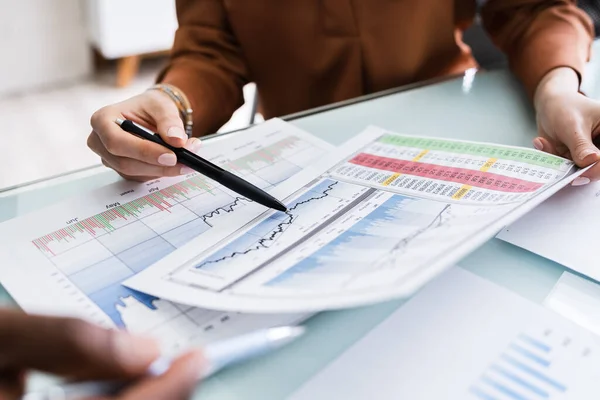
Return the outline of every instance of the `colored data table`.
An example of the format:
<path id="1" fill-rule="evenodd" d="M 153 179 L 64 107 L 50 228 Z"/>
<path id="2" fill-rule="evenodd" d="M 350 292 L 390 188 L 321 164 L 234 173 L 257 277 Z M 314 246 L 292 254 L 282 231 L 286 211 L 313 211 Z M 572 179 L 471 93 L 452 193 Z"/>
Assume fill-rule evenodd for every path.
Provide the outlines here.
<path id="1" fill-rule="evenodd" d="M 532 108 L 515 79 L 505 71 L 478 73 L 469 70 L 464 76 L 439 82 L 402 88 L 291 116 L 286 119 L 295 125 L 336 145 L 340 144 L 372 123 L 396 132 L 426 137 L 442 137 L 491 142 L 529 147 L 536 134 L 535 121 Z M 356 309 L 318 314 L 307 322 L 308 334 L 285 349 L 256 361 L 223 372 L 203 384 L 197 394 L 202 400 L 221 399 L 279 399 L 287 397 L 308 379 L 401 305 L 404 301 L 393 301 L 388 303 Z M 542 302 L 564 269 L 559 265 L 498 240 L 495 238 L 463 260 L 459 266 L 510 289 L 535 302 Z M 102 168 L 93 168 L 0 193 L 0 222 L 15 217 L 86 190 L 94 189 L 118 180 L 117 175 Z M 600 77 L 598 65 L 590 65 L 583 89 L 591 96 L 600 98 Z M 6 293 L 1 293 L 0 298 L 10 301 Z M 231 134 L 243 135 L 244 131 Z"/>

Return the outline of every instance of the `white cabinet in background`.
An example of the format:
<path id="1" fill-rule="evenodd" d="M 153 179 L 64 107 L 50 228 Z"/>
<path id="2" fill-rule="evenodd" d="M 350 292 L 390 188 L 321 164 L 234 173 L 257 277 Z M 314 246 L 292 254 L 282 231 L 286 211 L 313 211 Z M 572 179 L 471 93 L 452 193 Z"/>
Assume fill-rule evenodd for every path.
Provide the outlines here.
<path id="1" fill-rule="evenodd" d="M 89 32 L 92 43 L 106 59 L 116 59 L 128 56 L 167 50 L 172 46 L 177 23 L 174 0 L 87 0 L 87 9 Z"/>
<path id="2" fill-rule="evenodd" d="M 92 44 L 104 59 L 119 59 L 117 74 L 117 85 L 124 86 L 135 76 L 141 55 L 169 50 L 172 46 L 177 25 L 175 6 L 175 0 L 86 0 L 89 36 Z"/>
<path id="3" fill-rule="evenodd" d="M 92 73 L 92 55 L 86 31 L 83 5 L 83 0 L 0 0 L 0 95 L 12 94 L 44 88 L 75 81 L 87 76 Z"/>

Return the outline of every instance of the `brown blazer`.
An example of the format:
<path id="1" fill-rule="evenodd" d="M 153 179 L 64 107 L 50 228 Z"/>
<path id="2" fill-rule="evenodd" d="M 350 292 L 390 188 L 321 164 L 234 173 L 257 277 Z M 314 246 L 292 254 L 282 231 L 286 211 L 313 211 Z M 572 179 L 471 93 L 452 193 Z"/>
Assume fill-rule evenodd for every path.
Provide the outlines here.
<path id="1" fill-rule="evenodd" d="M 476 0 L 176 0 L 179 24 L 169 66 L 159 75 L 159 80 L 179 87 L 191 100 L 194 111 L 194 135 L 200 136 L 217 130 L 243 102 L 242 87 L 246 82 L 256 81 L 262 110 L 266 118 L 283 115 L 389 88 L 444 75 L 461 72 L 476 65 L 469 48 L 461 41 L 462 33 L 473 21 L 476 11 Z M 481 10 L 483 25 L 496 43 L 508 56 L 512 70 L 522 81 L 531 96 L 538 82 L 549 70 L 561 66 L 573 67 L 579 74 L 589 57 L 593 28 L 590 19 L 569 0 L 488 0 Z"/>

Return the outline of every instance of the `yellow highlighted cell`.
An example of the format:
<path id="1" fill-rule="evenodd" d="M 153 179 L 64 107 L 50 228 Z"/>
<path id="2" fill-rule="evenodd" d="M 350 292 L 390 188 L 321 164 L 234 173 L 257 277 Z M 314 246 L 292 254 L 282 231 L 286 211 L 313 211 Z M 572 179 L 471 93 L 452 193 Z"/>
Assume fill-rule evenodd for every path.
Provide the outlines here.
<path id="1" fill-rule="evenodd" d="M 389 185 L 398 178 L 398 177 L 403 174 L 397 173 L 395 173 L 383 182 L 384 187 Z M 426 155 L 429 151 L 430 150 L 424 149 L 414 158 L 412 160 L 413 162 L 417 162 Z"/>
<path id="2" fill-rule="evenodd" d="M 463 185 L 452 197 L 452 199 L 459 200 L 467 194 L 472 188 L 472 186 L 468 185 Z"/>
<path id="3" fill-rule="evenodd" d="M 487 172 L 494 164 L 498 160 L 495 158 L 489 158 L 485 163 L 480 169 L 480 171 L 485 172 Z"/>
<path id="4" fill-rule="evenodd" d="M 391 176 L 383 182 L 383 185 L 386 186 L 390 185 L 393 181 L 397 179 L 401 174 L 397 173 Z"/>
<path id="5" fill-rule="evenodd" d="M 426 149 L 424 150 L 423 150 L 411 161 L 416 162 L 420 160 L 420 159 L 426 155 L 429 151 L 430 150 Z"/>

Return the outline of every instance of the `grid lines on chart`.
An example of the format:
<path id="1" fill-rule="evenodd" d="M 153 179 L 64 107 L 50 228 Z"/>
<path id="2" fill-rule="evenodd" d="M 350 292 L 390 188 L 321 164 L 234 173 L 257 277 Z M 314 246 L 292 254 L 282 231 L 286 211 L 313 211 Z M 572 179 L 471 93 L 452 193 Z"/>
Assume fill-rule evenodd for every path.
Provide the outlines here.
<path id="1" fill-rule="evenodd" d="M 97 305 L 119 326 L 126 326 L 119 309 L 126 306 L 125 298 L 133 298 L 150 310 L 156 310 L 155 302 L 160 299 L 121 286 L 122 281 L 147 267 L 197 236 L 213 227 L 213 222 L 219 217 L 246 205 L 250 201 L 226 191 L 198 174 L 187 179 L 124 204 L 117 204 L 106 211 L 74 223 L 31 241 L 57 268 L 56 279 L 65 278 Z M 301 161 L 304 156 L 300 153 L 314 152 L 315 148 L 292 135 L 240 158 L 220 163 L 224 168 L 236 171 L 240 175 L 254 183 L 258 181 L 263 188 L 271 187 L 301 170 L 303 166 L 288 159 L 298 156 Z"/>

